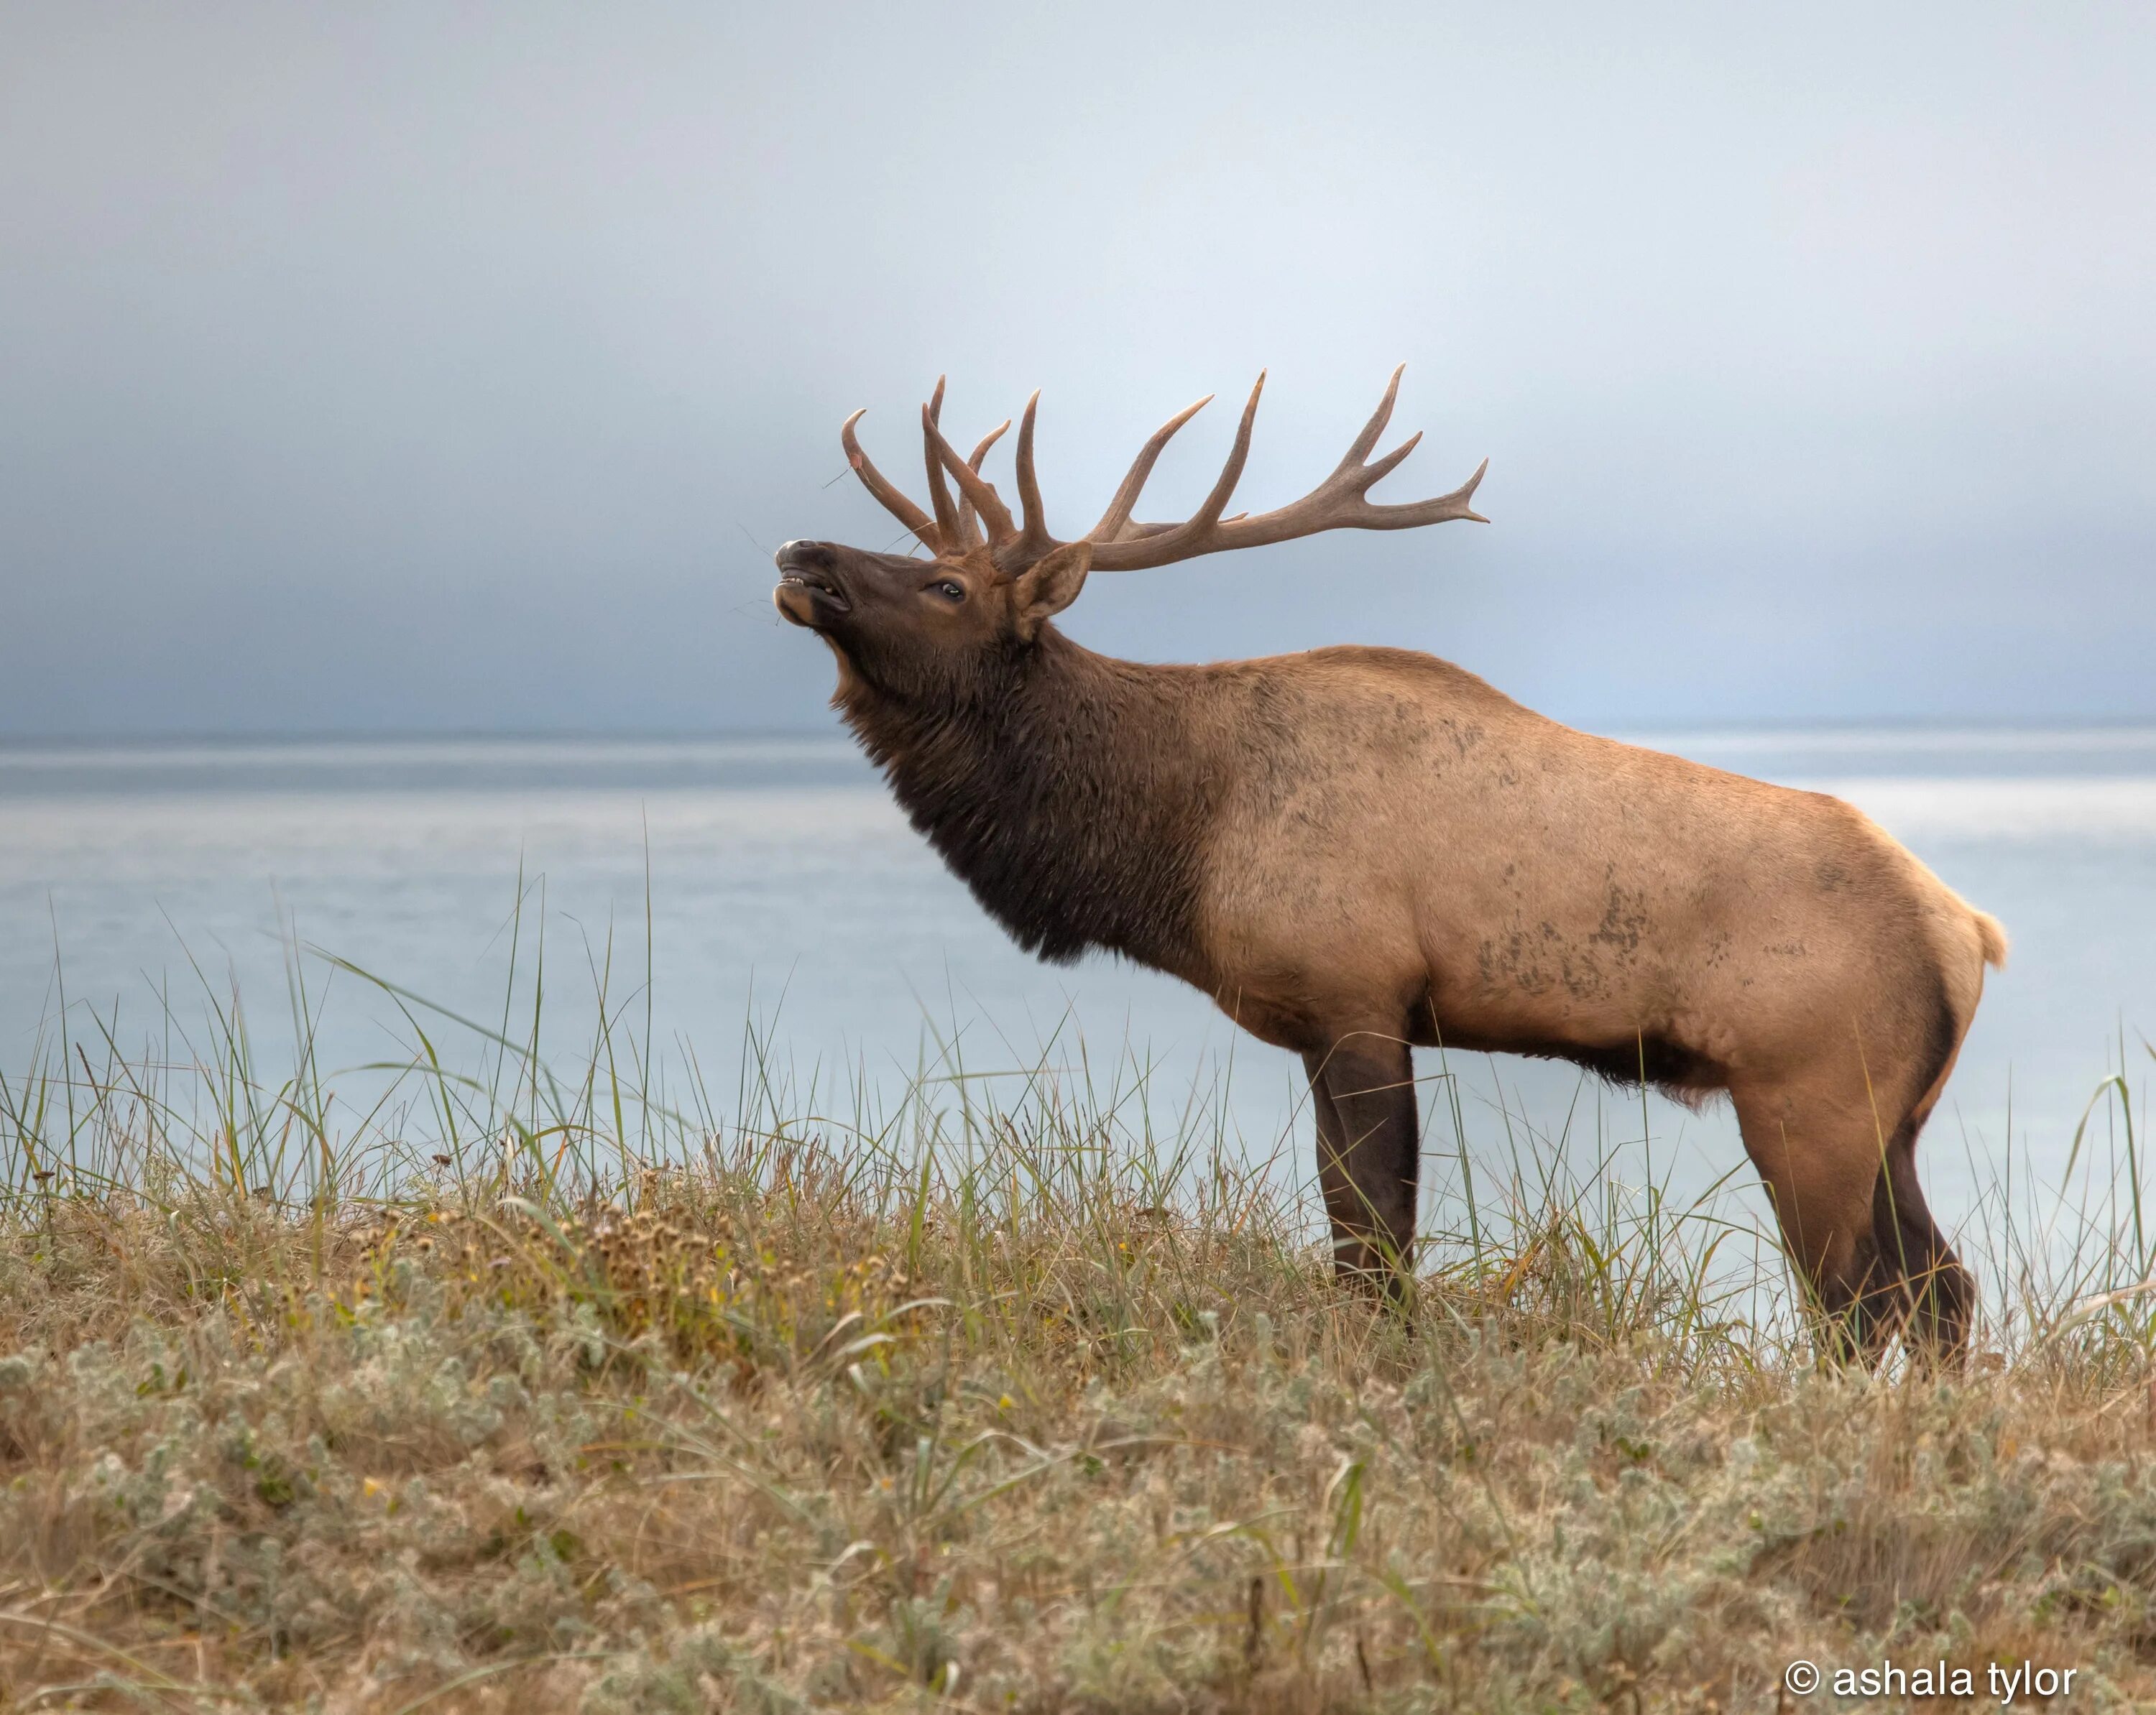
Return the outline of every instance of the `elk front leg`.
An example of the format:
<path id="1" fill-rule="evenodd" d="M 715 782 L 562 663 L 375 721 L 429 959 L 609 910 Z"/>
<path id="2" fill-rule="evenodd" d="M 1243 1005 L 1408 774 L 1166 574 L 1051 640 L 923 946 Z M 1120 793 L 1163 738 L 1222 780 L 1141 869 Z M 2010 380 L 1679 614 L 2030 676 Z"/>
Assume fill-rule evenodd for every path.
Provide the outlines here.
<path id="1" fill-rule="evenodd" d="M 1332 1228 L 1337 1273 L 1343 1279 L 1367 1286 L 1383 1282 L 1397 1297 L 1412 1277 L 1419 1160 L 1418 1115 L 1409 1048 L 1404 1040 L 1358 1032 L 1337 1041 L 1329 1052 L 1304 1054 L 1317 1122 L 1319 1180 Z"/>

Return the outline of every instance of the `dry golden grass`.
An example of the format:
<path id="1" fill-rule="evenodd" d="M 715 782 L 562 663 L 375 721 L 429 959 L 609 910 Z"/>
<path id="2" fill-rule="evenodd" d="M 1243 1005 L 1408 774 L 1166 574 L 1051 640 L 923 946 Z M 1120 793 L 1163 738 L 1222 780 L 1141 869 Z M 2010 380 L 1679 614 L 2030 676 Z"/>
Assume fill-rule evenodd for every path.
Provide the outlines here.
<path id="1" fill-rule="evenodd" d="M 952 1168 L 911 1165 L 767 1132 L 573 1200 L 494 1180 L 415 1190 L 394 1206 L 285 1206 L 203 1182 L 167 1201 L 114 1188 L 24 1200 L 0 1241 L 0 1690 L 10 1707 L 454 1710 L 1774 1708 L 1784 1663 L 2074 1666 L 2076 1707 L 2156 1699 L 2156 1442 L 2144 1351 L 2107 1312 L 1952 1380 L 1883 1380 L 1817 1368 L 1801 1344 L 1730 1321 L 1702 1288 L 1699 1234 L 1610 1246 L 1562 1208 L 1498 1223 L 1480 1253 L 1439 1256 L 1410 1318 L 1342 1295 L 1265 1182 L 1218 1170 L 1187 1176 L 1175 1202 L 1100 1152 L 1009 1131 Z"/>

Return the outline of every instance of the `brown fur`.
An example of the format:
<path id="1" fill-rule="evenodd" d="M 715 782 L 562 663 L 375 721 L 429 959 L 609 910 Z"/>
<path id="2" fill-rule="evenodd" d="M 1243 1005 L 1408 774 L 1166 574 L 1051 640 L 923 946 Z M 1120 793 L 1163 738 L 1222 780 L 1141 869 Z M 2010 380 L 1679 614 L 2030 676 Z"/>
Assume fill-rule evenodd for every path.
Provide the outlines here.
<path id="1" fill-rule="evenodd" d="M 977 552 L 926 561 L 799 542 L 781 550 L 780 610 L 824 637 L 841 664 L 836 704 L 918 827 L 1019 944 L 1056 959 L 1103 947 L 1195 983 L 1254 1035 L 1303 1056 L 1317 1109 L 1322 1183 L 1343 1272 L 1394 1276 L 1412 1257 L 1418 1149 L 1409 1048 L 1426 1044 L 1555 1056 L 1694 1099 L 1727 1091 L 1795 1260 L 1824 1308 L 1870 1352 L 1906 1328 L 1947 1349 L 1966 1340 L 1974 1287 L 1926 1211 L 1912 1167 L 1915 1136 L 1938 1097 L 2004 935 L 1854 807 L 1575 731 L 1531 712 L 1457 666 L 1399 649 L 1344 648 L 1211 666 L 1144 666 L 1092 654 L 1047 622 L 1084 582 L 1086 545 L 1060 550 L 1014 579 Z"/>

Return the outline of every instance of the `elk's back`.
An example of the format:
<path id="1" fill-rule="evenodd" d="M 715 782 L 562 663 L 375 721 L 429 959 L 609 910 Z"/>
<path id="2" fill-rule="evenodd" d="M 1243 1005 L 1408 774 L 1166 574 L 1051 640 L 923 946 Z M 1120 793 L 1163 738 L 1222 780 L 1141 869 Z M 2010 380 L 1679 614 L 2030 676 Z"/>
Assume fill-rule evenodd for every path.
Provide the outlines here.
<path id="1" fill-rule="evenodd" d="M 1216 997 L 1257 1033 L 1288 1046 L 1348 1016 L 1380 1028 L 1405 1015 L 1450 1042 L 1489 1047 L 1620 1044 L 1650 1033 L 1723 1068 L 1803 1052 L 1804 1039 L 1866 1007 L 1898 972 L 1921 979 L 1930 1006 L 1943 965 L 1981 975 L 1976 916 L 1900 845 L 1849 805 L 1576 731 L 1527 709 L 1460 668 L 1409 651 L 1337 649 L 1210 669 L 1215 741 L 1229 777 L 1207 865 L 1205 942 Z"/>

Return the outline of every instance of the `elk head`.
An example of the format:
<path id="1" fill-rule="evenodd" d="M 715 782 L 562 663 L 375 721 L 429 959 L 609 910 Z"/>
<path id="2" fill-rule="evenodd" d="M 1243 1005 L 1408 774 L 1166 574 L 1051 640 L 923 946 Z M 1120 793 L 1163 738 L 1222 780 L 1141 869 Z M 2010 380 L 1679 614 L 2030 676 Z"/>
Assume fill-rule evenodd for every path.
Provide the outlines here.
<path id="1" fill-rule="evenodd" d="M 1209 395 L 1170 417 L 1144 444 L 1098 524 L 1080 538 L 1062 541 L 1049 531 L 1034 463 L 1036 392 L 1020 419 L 1014 464 L 1021 516 L 1016 518 L 980 470 L 986 454 L 1011 426 L 1007 419 L 963 459 L 939 430 L 944 382 L 922 409 L 925 463 L 933 516 L 886 479 L 861 449 L 855 432 L 858 410 L 841 428 L 847 460 L 868 490 L 917 538 L 931 558 L 870 552 L 828 542 L 789 541 L 774 556 L 782 575 L 773 600 L 786 619 L 822 633 L 844 660 L 887 693 L 917 695 L 951 694 L 993 661 L 1006 661 L 1034 648 L 1047 620 L 1075 601 L 1090 572 L 1149 569 L 1214 552 L 1279 542 L 1336 529 L 1399 530 L 1460 519 L 1484 521 L 1469 504 L 1488 461 L 1452 494 L 1407 505 L 1371 502 L 1367 492 L 1414 451 L 1419 433 L 1373 462 L 1364 463 L 1389 421 L 1404 366 L 1395 370 L 1378 405 L 1332 474 L 1302 499 L 1264 514 L 1224 515 L 1244 468 L 1265 378 L 1262 371 L 1247 402 L 1229 456 L 1205 501 L 1182 522 L 1142 523 L 1132 515 L 1161 452 L 1178 430 L 1211 400 Z"/>

